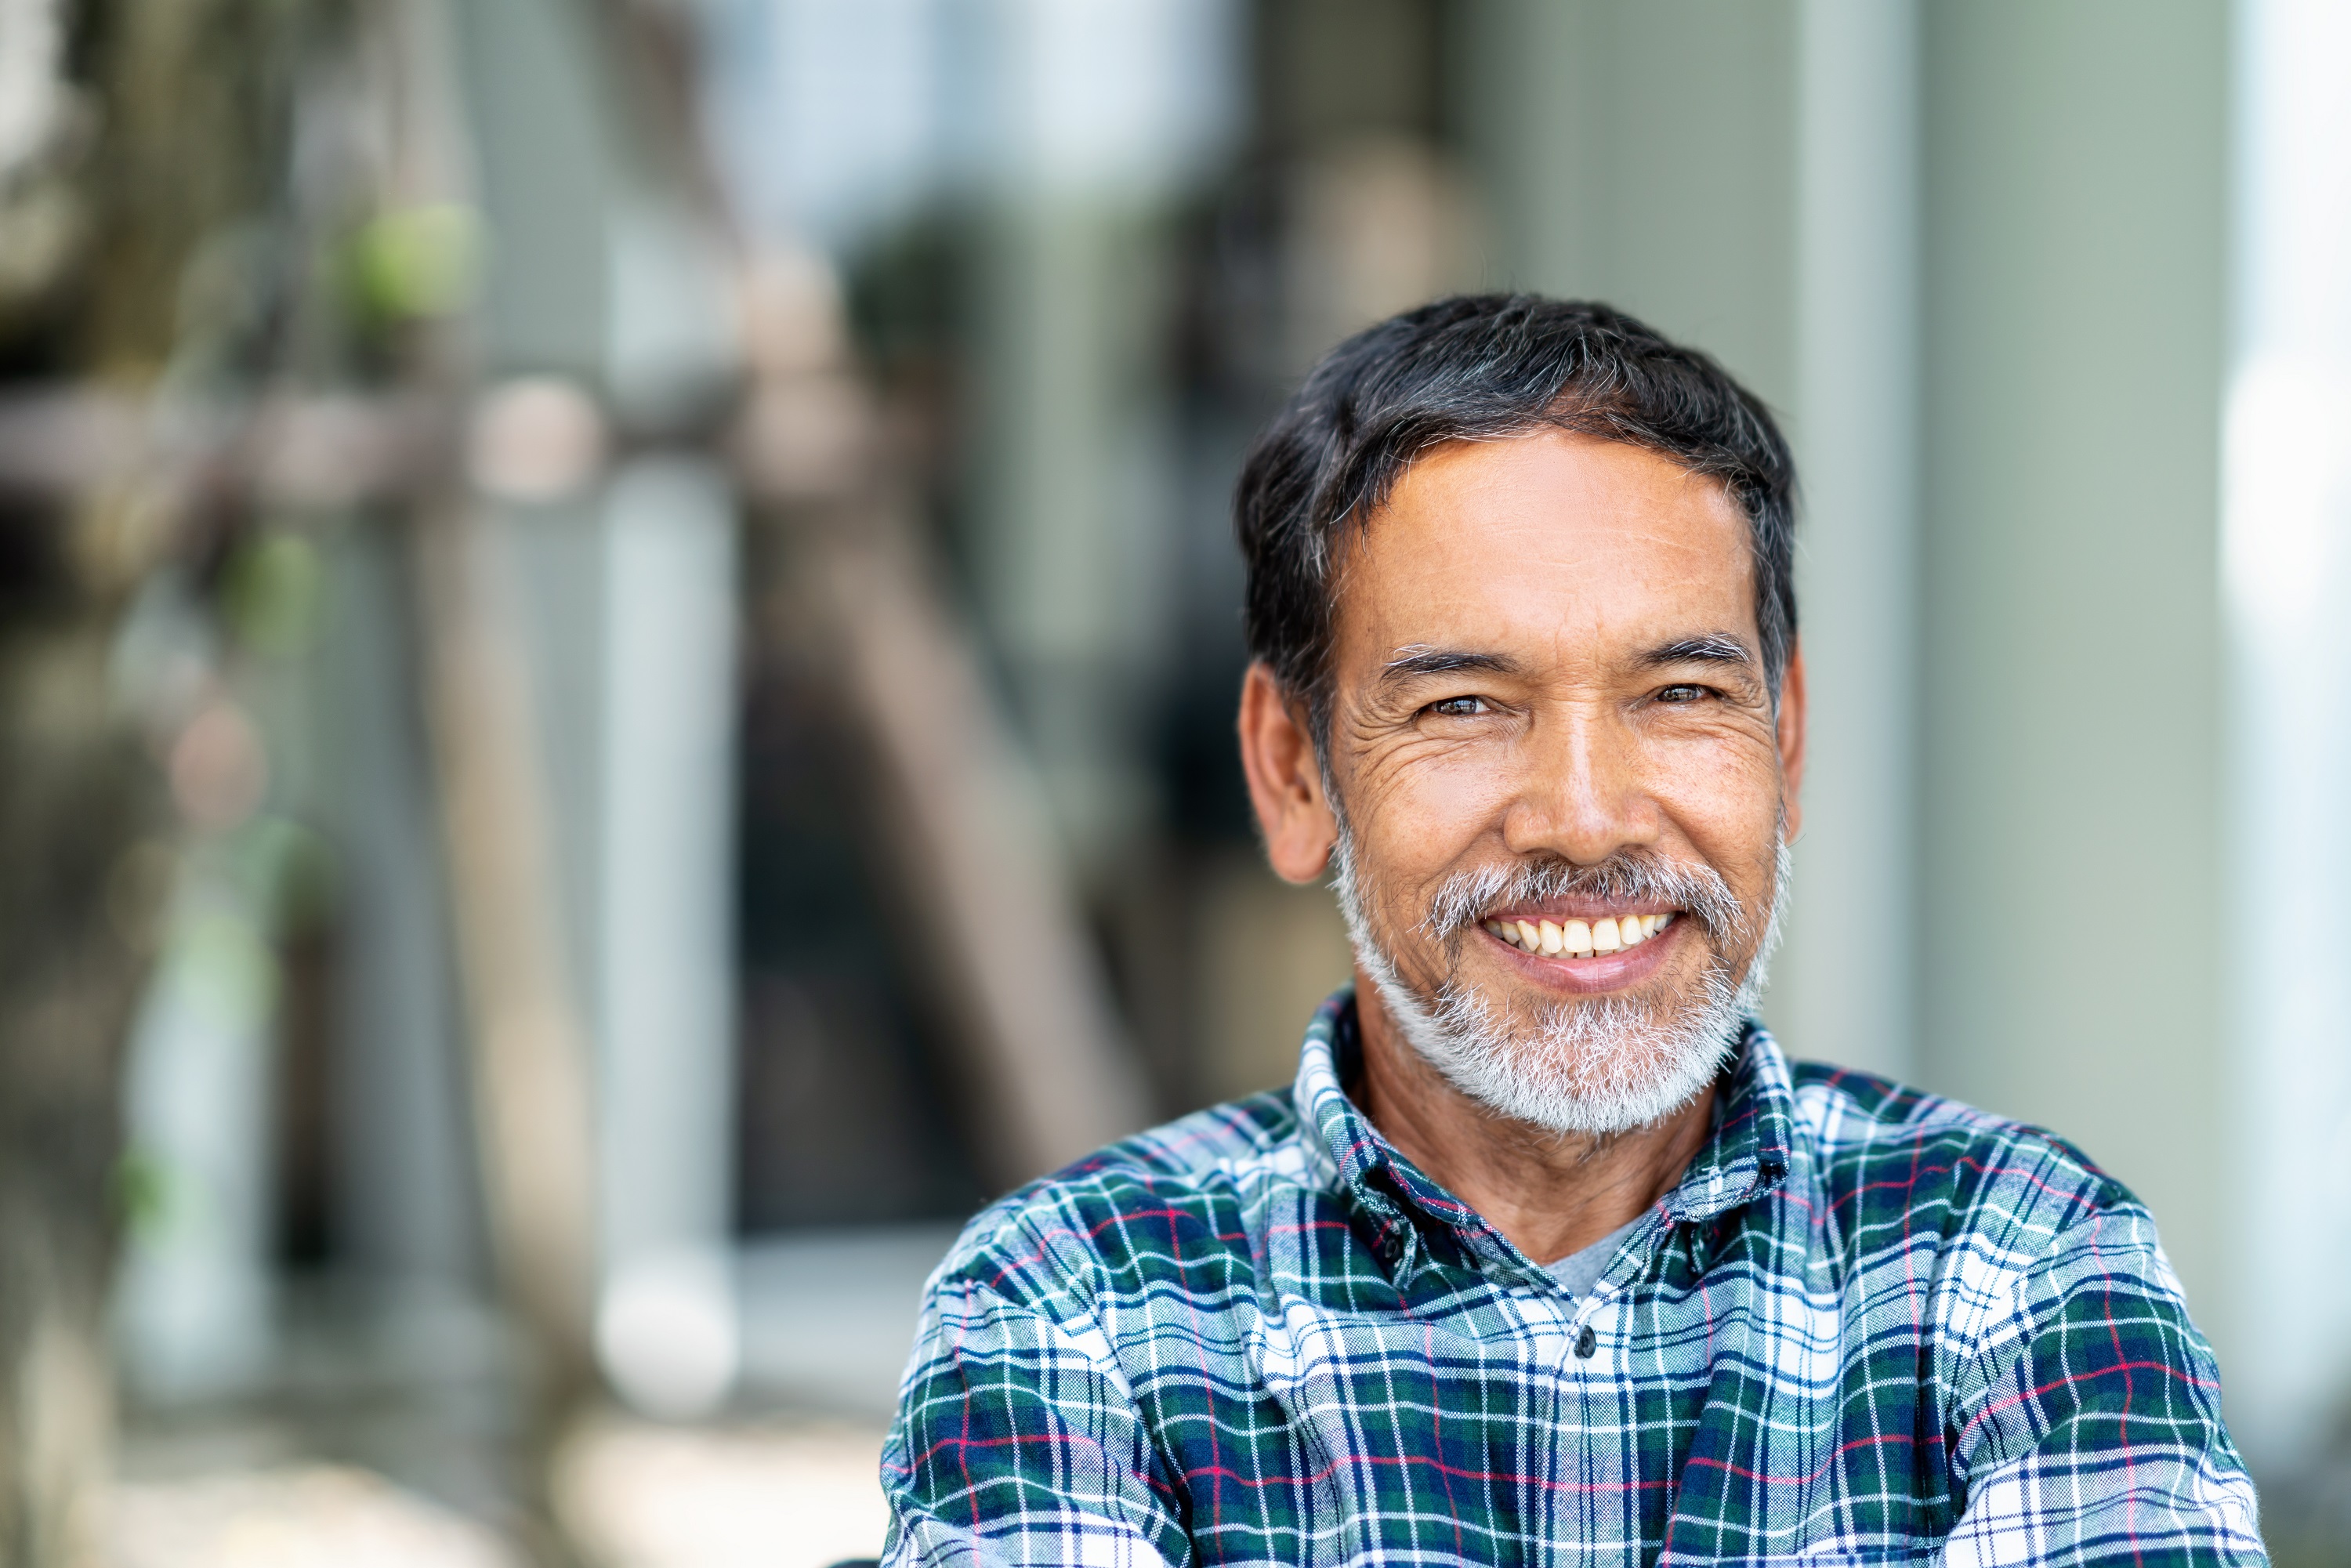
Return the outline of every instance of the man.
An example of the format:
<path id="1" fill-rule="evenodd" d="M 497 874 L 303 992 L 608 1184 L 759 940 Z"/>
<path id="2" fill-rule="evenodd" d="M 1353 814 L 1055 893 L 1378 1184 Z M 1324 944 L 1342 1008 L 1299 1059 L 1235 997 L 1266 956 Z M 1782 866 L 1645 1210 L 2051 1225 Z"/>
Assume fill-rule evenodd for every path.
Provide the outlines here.
<path id="1" fill-rule="evenodd" d="M 2217 1378 L 2143 1207 L 2055 1138 L 1856 1073 L 1790 1063 L 1751 1015 L 1782 911 L 1804 753 L 1805 689 L 1791 578 L 1792 467 L 1770 415 L 1712 362 L 1608 308 L 1514 295 L 1440 301 L 1362 333 L 1320 365 L 1251 454 L 1237 496 L 1252 654 L 1238 723 L 1247 779 L 1274 870 L 1296 883 L 1332 874 L 1354 940 L 1356 978 L 1311 1024 L 1294 1084 L 1136 1137 L 1007 1197 L 976 1219 L 934 1280 L 883 1466 L 896 1563 L 2261 1563 L 2252 1491 L 2221 1424 Z"/>

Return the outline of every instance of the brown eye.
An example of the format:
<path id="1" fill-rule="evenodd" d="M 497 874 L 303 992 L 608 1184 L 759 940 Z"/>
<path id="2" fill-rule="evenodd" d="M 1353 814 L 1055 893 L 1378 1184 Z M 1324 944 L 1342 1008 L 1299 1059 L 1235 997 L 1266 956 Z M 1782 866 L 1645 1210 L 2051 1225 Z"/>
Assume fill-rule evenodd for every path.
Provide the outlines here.
<path id="1" fill-rule="evenodd" d="M 1667 686 L 1657 693 L 1657 701 L 1668 703 L 1688 703 L 1701 700 L 1706 695 L 1706 688 L 1694 685 L 1684 684 Z"/>
<path id="2" fill-rule="evenodd" d="M 1426 712 L 1445 716 L 1473 716 L 1487 710 L 1482 699 L 1473 696 L 1458 696 L 1430 704 Z"/>

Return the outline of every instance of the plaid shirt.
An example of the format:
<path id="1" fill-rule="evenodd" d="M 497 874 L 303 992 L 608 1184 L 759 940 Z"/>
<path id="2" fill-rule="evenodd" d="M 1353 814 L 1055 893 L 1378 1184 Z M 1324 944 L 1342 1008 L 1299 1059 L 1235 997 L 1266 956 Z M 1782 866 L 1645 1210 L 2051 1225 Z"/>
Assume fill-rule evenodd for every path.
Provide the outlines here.
<path id="1" fill-rule="evenodd" d="M 933 1279 L 883 1467 L 893 1563 L 1644 1563 L 2234 1564 L 2264 1563 L 2252 1490 L 2221 1423 L 2216 1371 L 2141 1205 L 2078 1154 L 2049 1135 L 1861 1075 L 1787 1061 L 1761 1026 L 1749 1025 L 1710 1138 L 1675 1188 L 1626 1236 L 1596 1288 L 1579 1299 L 1390 1146 L 1342 1091 L 1356 1049 L 1353 1005 L 1343 990 L 1314 1019 L 1293 1087 L 1209 1110 L 1120 1144 L 981 1213 Z"/>

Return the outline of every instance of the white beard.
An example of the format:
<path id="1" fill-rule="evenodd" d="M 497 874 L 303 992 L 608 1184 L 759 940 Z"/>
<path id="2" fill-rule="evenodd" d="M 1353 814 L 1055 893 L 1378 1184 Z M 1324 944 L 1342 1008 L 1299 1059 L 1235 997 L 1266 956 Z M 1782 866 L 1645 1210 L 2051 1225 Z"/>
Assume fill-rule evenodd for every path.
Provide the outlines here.
<path id="1" fill-rule="evenodd" d="M 1783 834 L 1777 850 L 1775 883 L 1768 922 L 1743 976 L 1734 977 L 1718 947 L 1694 991 L 1667 1001 L 1661 1011 L 1623 997 L 1548 1002 L 1525 1021 L 1451 977 L 1426 998 L 1405 983 L 1368 919 L 1349 835 L 1342 827 L 1333 881 L 1357 958 L 1405 1040 L 1457 1089 L 1498 1114 L 1557 1134 L 1607 1135 L 1651 1124 L 1682 1108 L 1712 1082 L 1740 1040 L 1740 1027 L 1764 989 L 1769 960 L 1779 941 L 1792 862 Z M 1443 940 L 1461 930 L 1461 914 L 1496 906 L 1493 872 L 1438 891 L 1427 929 Z M 1677 868 L 1670 873 L 1704 885 L 1677 888 L 1676 904 L 1709 905 L 1718 922 L 1738 906 L 1717 873 Z"/>

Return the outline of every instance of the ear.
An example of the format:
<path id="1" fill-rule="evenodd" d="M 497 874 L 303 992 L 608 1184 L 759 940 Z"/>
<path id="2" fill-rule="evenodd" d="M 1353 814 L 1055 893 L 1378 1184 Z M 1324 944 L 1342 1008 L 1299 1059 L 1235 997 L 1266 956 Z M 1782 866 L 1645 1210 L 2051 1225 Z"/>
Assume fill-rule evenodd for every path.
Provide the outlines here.
<path id="1" fill-rule="evenodd" d="M 1792 647 L 1783 676 L 1777 722 L 1777 743 L 1781 761 L 1788 838 L 1792 843 L 1800 834 L 1802 822 L 1801 791 L 1806 758 L 1808 704 L 1806 673 L 1800 639 Z"/>
<path id="2" fill-rule="evenodd" d="M 1324 795 L 1322 774 L 1305 712 L 1282 692 L 1268 664 L 1253 661 L 1245 677 L 1238 727 L 1244 774 L 1273 871 L 1292 883 L 1311 883 L 1322 874 L 1338 837 L 1337 819 Z"/>

